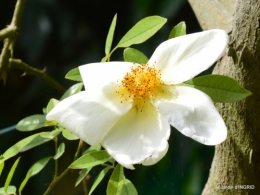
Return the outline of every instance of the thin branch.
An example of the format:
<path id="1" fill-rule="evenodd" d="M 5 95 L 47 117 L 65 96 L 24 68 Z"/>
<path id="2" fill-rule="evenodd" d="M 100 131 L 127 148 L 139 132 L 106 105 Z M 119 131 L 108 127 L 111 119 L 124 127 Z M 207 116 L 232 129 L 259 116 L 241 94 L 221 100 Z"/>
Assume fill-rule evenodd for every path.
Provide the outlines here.
<path id="1" fill-rule="evenodd" d="M 6 39 L 5 40 L 4 46 L 1 53 L 0 58 L 0 80 L 2 77 L 5 81 L 7 75 L 6 74 L 9 64 L 9 59 L 12 58 L 13 50 L 14 46 L 18 36 L 18 33 L 15 33 L 14 36 L 10 37 Z M 8 26 L 16 29 L 19 30 L 21 25 L 22 17 L 24 10 L 26 2 L 26 0 L 17 0 L 17 1 L 11 24 L 12 25 Z"/>
<path id="2" fill-rule="evenodd" d="M 17 28 L 13 26 L 9 26 L 6 28 L 1 30 L 0 33 L 0 41 L 5 40 L 3 39 L 9 38 L 13 36 L 14 36 L 17 31 Z"/>
<path id="3" fill-rule="evenodd" d="M 65 92 L 65 88 L 61 85 L 55 80 L 47 74 L 44 70 L 40 70 L 36 68 L 32 67 L 18 59 L 9 59 L 11 68 L 14 68 L 22 70 L 26 73 L 24 74 L 33 75 L 42 79 L 52 87 L 58 91 L 58 92 L 63 93 Z"/>
<path id="4" fill-rule="evenodd" d="M 64 172 L 53 180 L 48 188 L 44 194 L 45 195 L 47 195 L 51 193 L 53 189 L 60 180 L 65 176 L 66 176 L 66 175 L 70 170 L 68 167 Z M 75 154 L 73 162 L 74 161 L 78 158 L 78 157 L 80 153 L 82 145 L 83 145 L 83 141 L 81 140 L 80 139 L 79 144 L 77 150 Z"/>

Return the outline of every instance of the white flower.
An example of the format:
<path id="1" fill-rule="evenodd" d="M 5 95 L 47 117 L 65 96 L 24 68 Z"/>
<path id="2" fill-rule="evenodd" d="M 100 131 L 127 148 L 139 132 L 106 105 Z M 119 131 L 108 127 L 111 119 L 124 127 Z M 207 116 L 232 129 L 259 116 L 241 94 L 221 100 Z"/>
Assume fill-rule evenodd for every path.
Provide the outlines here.
<path id="1" fill-rule="evenodd" d="M 54 120 L 91 145 L 101 144 L 116 161 L 127 168 L 134 169 L 134 164 L 152 165 L 159 161 L 166 153 L 168 149 L 168 139 L 170 135 L 170 124 L 183 134 L 203 144 L 210 145 L 215 145 L 224 141 L 227 135 L 227 130 L 223 120 L 217 111 L 211 99 L 204 93 L 196 89 L 186 86 L 182 83 L 192 78 L 208 68 L 221 57 L 228 43 L 228 36 L 223 30 L 210 30 L 168 40 L 159 45 L 146 65 L 124 62 L 93 63 L 81 66 L 79 68 L 85 86 L 85 90 L 62 101 L 46 116 L 47 120 Z"/>

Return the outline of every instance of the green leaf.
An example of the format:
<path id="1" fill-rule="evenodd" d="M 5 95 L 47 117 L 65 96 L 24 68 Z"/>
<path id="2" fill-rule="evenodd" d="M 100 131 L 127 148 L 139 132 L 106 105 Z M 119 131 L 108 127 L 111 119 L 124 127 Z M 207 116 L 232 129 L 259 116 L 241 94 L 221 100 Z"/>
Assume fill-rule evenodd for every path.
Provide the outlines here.
<path id="1" fill-rule="evenodd" d="M 108 55 L 110 53 L 113 40 L 114 33 L 116 25 L 117 18 L 117 14 L 116 13 L 113 19 L 110 27 L 109 30 L 106 41 L 105 50 L 105 54 Z"/>
<path id="2" fill-rule="evenodd" d="M 75 134 L 71 133 L 66 129 L 63 129 L 62 134 L 66 139 L 71 140 L 78 140 L 79 139 Z"/>
<path id="3" fill-rule="evenodd" d="M 106 152 L 108 151 L 103 150 L 101 151 L 99 151 L 86 154 L 82 156 L 71 164 L 69 167 L 69 168 L 74 169 L 83 169 L 92 167 L 97 165 L 102 164 L 112 159 L 112 157 Z"/>
<path id="4" fill-rule="evenodd" d="M 9 148 L 3 155 L 2 157 L 4 158 L 0 158 L 0 163 L 14 156 L 20 152 L 21 150 L 22 149 L 34 139 L 35 139 L 35 137 L 39 136 L 39 134 L 35 134 L 30 136 L 26 138 L 25 138 L 18 142 L 14 145 Z"/>
<path id="5" fill-rule="evenodd" d="M 46 112 L 49 113 L 59 102 L 60 101 L 53 98 L 49 101 L 49 102 L 46 108 Z"/>
<path id="6" fill-rule="evenodd" d="M 0 188 L 0 195 L 16 195 L 16 187 L 14 186 L 8 186 L 7 192 L 5 192 L 4 187 Z"/>
<path id="7" fill-rule="evenodd" d="M 61 131 L 62 133 L 62 130 L 58 129 L 56 129 L 50 132 L 42 132 L 41 131 L 40 136 L 44 138 L 52 139 L 57 136 Z"/>
<path id="8" fill-rule="evenodd" d="M 36 162 L 28 171 L 26 176 L 21 184 L 19 188 L 19 193 L 21 194 L 22 191 L 25 186 L 30 178 L 35 175 L 39 173 L 47 164 L 52 157 L 46 157 Z"/>
<path id="9" fill-rule="evenodd" d="M 1 162 L 0 165 L 0 177 L 2 172 L 2 171 L 4 167 L 4 162 Z"/>
<path id="10" fill-rule="evenodd" d="M 16 124 L 16 129 L 20 131 L 30 131 L 38 129 L 44 127 L 45 121 L 46 121 L 45 116 L 46 115 L 37 114 L 35 115 L 33 115 L 25 118 L 18 122 L 17 126 Z"/>
<path id="11" fill-rule="evenodd" d="M 178 24 L 172 29 L 168 38 L 169 39 L 181 36 L 186 35 L 186 26 L 185 22 L 181 21 L 183 22 L 181 22 Z"/>
<path id="12" fill-rule="evenodd" d="M 91 146 L 86 150 L 84 151 L 83 155 L 86 154 L 99 151 L 101 150 L 101 145 L 99 144 L 95 146 Z"/>
<path id="13" fill-rule="evenodd" d="M 35 147 L 36 147 L 49 141 L 53 139 L 48 138 L 44 138 L 40 136 L 38 136 L 36 137 L 29 143 L 23 147 L 20 151 L 20 152 L 24 152 Z"/>
<path id="14" fill-rule="evenodd" d="M 57 126 L 59 124 L 55 121 L 46 121 L 44 125 L 45 127 L 52 126 Z"/>
<path id="15" fill-rule="evenodd" d="M 65 150 L 65 144 L 63 143 L 61 143 L 58 148 L 57 151 L 57 152 L 53 158 L 53 159 L 58 160 L 56 159 L 60 158 L 60 155 L 61 157 Z"/>
<path id="16" fill-rule="evenodd" d="M 60 100 L 60 101 L 68 97 L 77 93 L 81 91 L 83 87 L 83 83 L 78 83 L 76 84 L 75 84 L 68 89 L 63 95 Z"/>
<path id="17" fill-rule="evenodd" d="M 152 17 L 147 17 L 143 19 L 134 25 L 123 37 L 119 42 L 117 45 L 117 47 L 128 47 L 134 44 L 138 44 L 143 42 L 150 38 L 152 36 L 166 23 L 167 19 L 157 16 L 150 16 Z"/>
<path id="18" fill-rule="evenodd" d="M 132 183 L 132 182 L 127 179 L 124 179 L 124 184 L 121 195 L 138 195 L 138 193 L 136 189 Z"/>
<path id="19" fill-rule="evenodd" d="M 199 77 L 198 77 L 185 82 L 185 84 L 191 87 L 193 87 L 202 91 L 208 95 L 209 95 L 211 99 L 215 102 L 221 102 L 223 103 L 240 101 L 250 95 L 251 95 L 251 92 L 247 91 L 246 89 L 242 88 L 238 82 L 231 78 L 226 76 L 220 75 L 207 75 Z"/>
<path id="20" fill-rule="evenodd" d="M 97 176 L 94 181 L 92 186 L 91 187 L 90 192 L 89 190 L 89 195 L 91 195 L 94 190 L 95 190 L 98 185 L 102 180 L 110 169 L 110 167 L 107 167 L 101 171 Z"/>
<path id="21" fill-rule="evenodd" d="M 130 48 L 126 48 L 124 51 L 123 55 L 124 57 L 124 61 L 128 62 L 132 62 L 142 64 L 146 64 L 148 62 L 148 58 L 140 51 L 136 49 Z"/>
<path id="22" fill-rule="evenodd" d="M 123 167 L 119 164 L 118 163 L 112 174 L 108 183 L 107 190 L 107 195 L 121 195 L 124 184 L 124 176 Z"/>
<path id="23" fill-rule="evenodd" d="M 83 180 L 92 168 L 91 166 L 90 168 L 84 169 L 82 170 L 76 182 L 75 187 Z"/>
<path id="24" fill-rule="evenodd" d="M 75 68 L 69 71 L 65 76 L 65 78 L 70 80 L 82 82 L 83 81 L 78 68 L 79 67 Z"/>
<path id="25" fill-rule="evenodd" d="M 20 159 L 20 156 L 15 162 L 12 167 L 9 173 L 8 174 L 7 178 L 5 182 L 4 187 L 5 192 L 7 192 L 8 188 L 8 186 L 9 186 L 12 179 L 15 171 Z"/>

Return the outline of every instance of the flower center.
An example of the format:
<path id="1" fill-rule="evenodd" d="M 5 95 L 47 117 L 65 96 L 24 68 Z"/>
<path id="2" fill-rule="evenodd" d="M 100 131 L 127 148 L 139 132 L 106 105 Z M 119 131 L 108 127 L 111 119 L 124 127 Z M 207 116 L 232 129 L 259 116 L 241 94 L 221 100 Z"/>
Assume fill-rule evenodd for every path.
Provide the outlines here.
<path id="1" fill-rule="evenodd" d="M 131 67 L 131 71 L 127 73 L 126 74 L 121 82 L 122 92 L 125 91 L 129 97 L 133 98 L 133 100 L 144 100 L 149 97 L 153 95 L 155 89 L 162 85 L 163 84 L 161 80 L 161 71 L 154 68 L 155 67 L 150 67 L 146 65 L 135 65 Z"/>

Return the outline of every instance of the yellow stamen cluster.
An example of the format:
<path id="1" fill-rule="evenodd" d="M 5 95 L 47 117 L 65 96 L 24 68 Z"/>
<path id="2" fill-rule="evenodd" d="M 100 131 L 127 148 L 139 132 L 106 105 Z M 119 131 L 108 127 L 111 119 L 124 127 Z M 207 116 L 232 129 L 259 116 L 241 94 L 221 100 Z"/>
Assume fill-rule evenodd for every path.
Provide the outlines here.
<path id="1" fill-rule="evenodd" d="M 149 97 L 154 95 L 153 94 L 154 90 L 158 87 L 162 85 L 161 76 L 161 71 L 147 65 L 133 65 L 135 66 L 131 67 L 131 71 L 126 74 L 121 82 L 120 86 L 120 90 L 116 93 L 120 93 L 122 96 L 126 95 L 134 100 L 144 100 Z"/>

